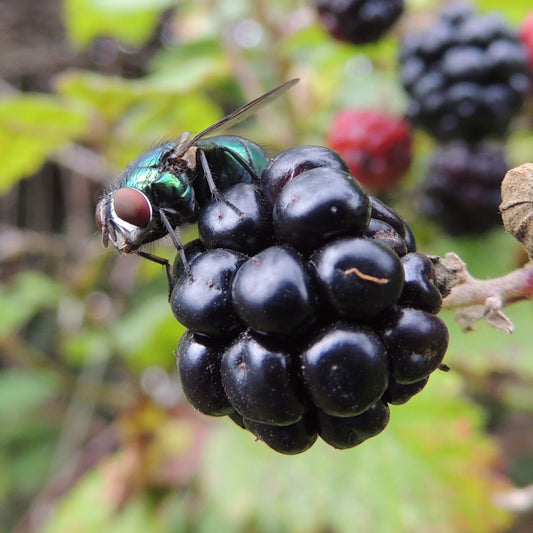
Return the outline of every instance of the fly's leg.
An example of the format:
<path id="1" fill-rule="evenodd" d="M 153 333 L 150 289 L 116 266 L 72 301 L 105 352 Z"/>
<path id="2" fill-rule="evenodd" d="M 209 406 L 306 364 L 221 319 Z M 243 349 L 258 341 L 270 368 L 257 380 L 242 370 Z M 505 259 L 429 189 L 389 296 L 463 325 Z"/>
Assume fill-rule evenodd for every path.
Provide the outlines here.
<path id="1" fill-rule="evenodd" d="M 188 260 L 184 251 L 183 246 L 169 220 L 164 210 L 165 209 L 159 209 L 159 214 L 162 222 L 179 254 L 181 262 L 183 263 L 184 269 L 188 277 L 191 278 L 190 264 Z"/>
<path id="2" fill-rule="evenodd" d="M 238 217 L 242 217 L 246 215 L 236 206 L 227 200 L 220 192 L 216 186 L 206 157 L 204 152 L 200 149 L 199 154 L 203 172 L 209 188 L 211 193 L 213 197 L 216 201 L 221 201 L 226 204 L 229 208 L 233 210 Z"/>
<path id="3" fill-rule="evenodd" d="M 144 251 L 139 250 L 135 253 L 141 257 L 142 257 L 165 267 L 165 268 L 169 290 L 168 297 L 170 302 L 170 297 L 172 290 L 174 282 L 171 272 L 170 264 L 168 260 Z"/>

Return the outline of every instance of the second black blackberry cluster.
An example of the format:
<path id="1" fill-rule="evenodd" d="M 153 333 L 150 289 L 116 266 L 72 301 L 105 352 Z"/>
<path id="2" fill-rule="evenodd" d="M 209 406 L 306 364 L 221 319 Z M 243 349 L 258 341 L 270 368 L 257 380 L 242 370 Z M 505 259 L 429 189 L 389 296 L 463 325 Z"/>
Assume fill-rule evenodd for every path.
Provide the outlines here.
<path id="1" fill-rule="evenodd" d="M 420 211 L 429 218 L 434 220 L 450 235 L 471 235 L 484 233 L 502 223 L 499 207 L 501 200 L 501 181 L 510 167 L 500 146 L 487 143 L 470 144 L 456 141 L 437 148 L 431 158 L 428 170 L 420 191 Z"/>
<path id="2" fill-rule="evenodd" d="M 408 35 L 403 41 L 399 56 L 402 83 L 409 97 L 408 117 L 416 125 L 424 129 L 439 141 L 460 139 L 472 142 L 491 137 L 504 137 L 514 116 L 519 112 L 529 94 L 530 76 L 527 52 L 516 30 L 508 25 L 498 13 L 476 14 L 468 3 L 456 2 L 445 7 L 436 23 L 425 32 Z"/>
<path id="3" fill-rule="evenodd" d="M 320 146 L 299 146 L 274 155 L 258 184 L 238 184 L 221 191 L 224 200 L 214 199 L 201 211 L 198 224 L 200 238 L 185 246 L 186 263 L 177 257 L 170 302 L 175 316 L 188 329 L 180 341 L 176 354 L 183 391 L 191 404 L 203 414 L 229 417 L 279 453 L 294 454 L 307 450 L 319 437 L 337 449 L 351 448 L 383 431 L 390 418 L 389 404 L 403 404 L 425 387 L 431 373 L 440 366 L 449 342 L 446 325 L 437 315 L 442 301 L 430 258 L 416 251 L 415 238 L 406 222 L 377 198 L 368 195 L 336 152 Z"/>

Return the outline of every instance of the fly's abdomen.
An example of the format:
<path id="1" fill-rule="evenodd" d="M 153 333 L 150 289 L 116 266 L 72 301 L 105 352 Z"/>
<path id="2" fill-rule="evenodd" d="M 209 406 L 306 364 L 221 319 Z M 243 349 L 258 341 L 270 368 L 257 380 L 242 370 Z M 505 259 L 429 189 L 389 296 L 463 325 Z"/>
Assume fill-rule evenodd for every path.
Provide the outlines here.
<path id="1" fill-rule="evenodd" d="M 209 164 L 210 170 L 216 186 L 221 190 L 238 183 L 252 183 L 258 180 L 267 165 L 268 161 L 266 154 L 260 146 L 249 140 L 241 137 L 229 135 L 221 135 L 202 139 L 196 144 L 197 148 L 203 151 Z M 197 174 L 195 178 L 194 185 L 198 201 L 202 204 L 211 197 L 211 192 L 205 179 L 200 178 L 203 174 L 201 163 L 197 157 Z"/>

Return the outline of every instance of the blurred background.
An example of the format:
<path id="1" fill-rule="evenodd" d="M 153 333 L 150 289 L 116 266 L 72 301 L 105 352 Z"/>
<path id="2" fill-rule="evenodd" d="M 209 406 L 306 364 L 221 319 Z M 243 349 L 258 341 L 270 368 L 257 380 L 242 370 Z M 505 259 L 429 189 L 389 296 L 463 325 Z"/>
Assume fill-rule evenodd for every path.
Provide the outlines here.
<path id="1" fill-rule="evenodd" d="M 450 328 L 449 373 L 437 372 L 426 389 L 405 406 L 391 407 L 391 424 L 381 435 L 352 450 L 338 451 L 319 443 L 301 456 L 280 456 L 227 419 L 207 418 L 189 407 L 181 392 L 173 352 L 183 331 L 169 310 L 165 273 L 159 265 L 104 249 L 93 218 L 97 197 L 141 150 L 187 131 L 198 132 L 248 101 L 294 76 L 302 80 L 281 98 L 233 130 L 275 152 L 299 144 L 326 144 L 336 114 L 350 108 L 376 109 L 402 118 L 408 105 L 397 66 L 399 43 L 411 32 L 430 26 L 446 2 L 408 0 L 399 21 L 374 44 L 341 42 L 326 31 L 311 0 L 216 1 L 212 0 L 40 0 L 0 1 L 0 532 L 240 532 L 253 533 L 524 532 L 533 530 L 533 498 L 526 493 L 533 483 L 533 349 L 530 332 L 533 310 L 528 302 L 508 309 L 517 330 L 510 336 L 479 323 L 473 332 L 462 333 L 450 313 L 442 313 Z M 411 166 L 398 181 L 376 192 L 408 220 L 423 252 L 439 256 L 455 250 L 477 278 L 500 276 L 524 264 L 527 259 L 518 243 L 497 224 L 471 235 L 449 231 L 416 208 L 430 162 L 440 143 L 414 127 Z M 501 144 L 510 167 L 533 161 L 533 99 L 529 97 Z M 508 24 L 519 31 L 532 7 L 529 0 L 506 2 L 480 0 L 473 5 L 482 13 L 497 9 Z M 172 259 L 173 249 L 165 239 L 150 251 Z M 194 238 L 194 229 L 186 228 L 182 240 Z"/>

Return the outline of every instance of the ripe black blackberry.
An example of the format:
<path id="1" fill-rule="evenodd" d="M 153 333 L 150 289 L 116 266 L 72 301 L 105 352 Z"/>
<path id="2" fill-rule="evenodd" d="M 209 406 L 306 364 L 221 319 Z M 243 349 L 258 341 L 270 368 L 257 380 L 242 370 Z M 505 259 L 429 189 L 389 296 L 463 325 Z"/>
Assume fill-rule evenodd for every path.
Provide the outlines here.
<path id="1" fill-rule="evenodd" d="M 433 265 L 425 255 L 417 252 L 414 237 L 405 220 L 378 199 L 368 195 L 336 153 L 321 146 L 295 147 L 273 157 L 256 189 L 237 186 L 225 192 L 226 202 L 212 202 L 200 213 L 200 240 L 192 241 L 176 259 L 171 304 L 175 316 L 189 329 L 177 346 L 178 367 L 185 395 L 196 409 L 207 415 L 227 416 L 280 454 L 298 454 L 312 446 L 318 437 L 337 449 L 351 448 L 383 431 L 390 418 L 389 404 L 403 404 L 424 388 L 431 373 L 440 365 L 449 339 L 445 323 L 436 316 L 442 299 L 435 283 Z M 187 258 L 187 269 L 181 263 L 183 255 Z"/>
<path id="2" fill-rule="evenodd" d="M 442 226 L 444 230 L 453 235 L 480 234 L 502 223 L 499 208 L 501 201 L 500 185 L 509 167 L 501 147 L 484 144 L 471 145 L 463 142 L 455 142 L 437 149 L 433 155 L 424 181 L 421 187 L 420 206 L 421 212 Z"/>
<path id="3" fill-rule="evenodd" d="M 528 95 L 530 82 L 527 53 L 516 32 L 495 12 L 481 15 L 475 14 L 467 4 L 453 3 L 444 9 L 435 25 L 423 33 L 408 35 L 402 44 L 399 56 L 401 81 L 409 97 L 407 116 L 414 124 L 424 129 L 439 141 L 458 139 L 474 141 L 489 137 L 504 137 L 514 116 L 518 113 Z"/>
<path id="4" fill-rule="evenodd" d="M 364 44 L 378 41 L 393 25 L 403 12 L 404 6 L 404 0 L 314 0 L 322 25 L 334 38 L 356 44 Z"/>

